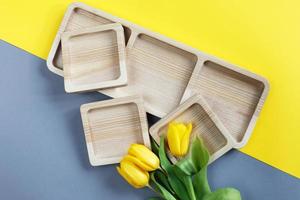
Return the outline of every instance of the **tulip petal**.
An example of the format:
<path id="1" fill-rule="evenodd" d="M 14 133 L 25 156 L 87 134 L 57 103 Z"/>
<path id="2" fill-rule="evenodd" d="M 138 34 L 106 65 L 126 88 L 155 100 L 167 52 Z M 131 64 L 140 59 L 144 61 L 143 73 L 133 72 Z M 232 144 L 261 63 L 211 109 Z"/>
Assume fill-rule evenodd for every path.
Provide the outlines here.
<path id="1" fill-rule="evenodd" d="M 175 123 L 170 123 L 168 129 L 167 136 L 169 148 L 171 152 L 174 156 L 179 156 L 180 154 L 180 136 L 177 127 Z"/>
<path id="2" fill-rule="evenodd" d="M 133 163 L 142 169 L 146 171 L 152 171 L 156 169 L 148 165 L 137 158 L 131 155 L 127 155 L 122 159 L 125 160 L 129 161 Z"/>
<path id="3" fill-rule="evenodd" d="M 120 175 L 131 185 L 136 188 L 136 185 L 135 184 L 125 172 L 119 167 L 117 167 L 117 170 Z"/>
<path id="4" fill-rule="evenodd" d="M 186 130 L 183 137 L 181 141 L 181 149 L 180 147 L 181 151 L 181 156 L 183 156 L 187 153 L 189 145 L 191 130 L 192 132 L 192 125 L 190 122 L 187 126 Z"/>
<path id="5" fill-rule="evenodd" d="M 187 127 L 184 125 L 186 124 L 181 123 L 177 123 L 179 124 L 176 124 L 176 127 L 180 136 L 180 139 L 182 139 L 182 136 L 183 138 L 185 131 L 186 133 Z"/>
<path id="6" fill-rule="evenodd" d="M 148 186 L 149 178 L 149 173 L 145 171 L 144 171 L 137 166 L 133 164 L 133 163 L 126 160 L 122 160 L 120 165 L 121 170 L 120 170 L 123 175 L 124 173 L 124 177 L 126 177 L 126 180 L 131 180 L 127 182 L 131 183 L 135 188 L 141 188 L 146 186 L 147 184 Z"/>
<path id="7" fill-rule="evenodd" d="M 129 149 L 128 152 L 128 154 L 134 157 L 135 157 L 143 163 L 150 167 L 151 167 L 151 170 L 149 171 L 152 171 L 158 168 L 159 166 L 159 158 L 149 149 L 145 146 L 140 144 L 132 144 Z"/>

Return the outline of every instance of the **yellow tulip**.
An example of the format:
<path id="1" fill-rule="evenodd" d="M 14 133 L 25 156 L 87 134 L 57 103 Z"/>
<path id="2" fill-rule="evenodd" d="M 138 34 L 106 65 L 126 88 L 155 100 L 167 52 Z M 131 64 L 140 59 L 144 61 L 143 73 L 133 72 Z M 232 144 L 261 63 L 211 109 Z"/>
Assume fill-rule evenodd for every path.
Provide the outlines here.
<path id="1" fill-rule="evenodd" d="M 141 169 L 133 163 L 127 160 L 122 160 L 120 164 L 120 167 L 117 167 L 117 169 L 120 175 L 131 185 L 136 188 L 141 188 L 147 186 L 149 181 L 149 174 L 148 172 Z"/>
<path id="2" fill-rule="evenodd" d="M 171 122 L 169 125 L 167 134 L 168 144 L 170 150 L 172 154 L 173 155 L 179 157 L 183 156 L 187 153 L 189 144 L 190 136 L 192 129 L 192 124 L 190 123 L 186 125 L 182 123 L 179 123 Z"/>
<path id="3" fill-rule="evenodd" d="M 140 144 L 132 144 L 129 149 L 128 152 L 129 155 L 125 156 L 123 160 L 127 160 L 133 163 L 142 169 L 146 171 L 153 171 L 159 168 L 159 166 L 160 162 L 158 157 L 149 149 L 145 146 Z"/>

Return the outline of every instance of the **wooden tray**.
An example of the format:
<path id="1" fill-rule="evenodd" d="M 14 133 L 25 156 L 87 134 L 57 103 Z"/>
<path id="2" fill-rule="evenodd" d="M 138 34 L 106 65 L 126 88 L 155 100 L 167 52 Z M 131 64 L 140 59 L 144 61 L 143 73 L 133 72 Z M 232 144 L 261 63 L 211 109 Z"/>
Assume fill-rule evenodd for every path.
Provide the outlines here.
<path id="1" fill-rule="evenodd" d="M 85 104 L 81 106 L 81 113 L 89 157 L 91 165 L 95 166 L 118 163 L 127 152 L 129 147 L 133 143 L 137 143 L 144 144 L 150 148 L 150 144 L 146 114 L 143 106 L 143 102 L 141 98 L 137 96 L 132 96 L 130 97 L 118 98 L 111 100 L 102 101 L 93 103 Z"/>
<path id="2" fill-rule="evenodd" d="M 88 28 L 84 28 L 79 30 L 69 31 L 62 34 L 62 53 L 64 69 L 65 89 L 68 92 L 73 92 L 97 90 L 104 88 L 119 86 L 127 84 L 127 74 L 125 60 L 125 49 L 124 32 L 122 27 L 119 23 L 103 25 Z"/>
<path id="3" fill-rule="evenodd" d="M 125 87 L 101 90 L 99 91 L 112 97 L 119 97 L 138 93 L 144 97 L 146 111 L 159 117 L 163 117 L 175 108 L 183 101 L 195 93 L 203 93 L 204 97 L 235 139 L 234 147 L 241 147 L 246 143 L 253 129 L 257 117 L 261 109 L 268 92 L 269 88 L 267 80 L 259 76 L 235 66 L 195 49 L 172 40 L 159 34 L 154 33 L 127 21 L 80 3 L 75 3 L 70 5 L 55 39 L 48 58 L 47 63 L 50 70 L 58 74 L 62 75 L 62 68 L 60 52 L 60 38 L 62 33 L 67 30 L 79 29 L 84 27 L 117 22 L 122 24 L 125 31 L 125 40 L 128 41 L 126 49 L 128 56 L 127 68 L 128 76 L 128 85 Z M 224 79 L 220 81 L 229 93 L 221 95 L 216 93 L 224 93 L 224 87 L 220 89 L 218 84 L 214 84 L 211 89 L 208 83 L 202 86 L 203 82 L 215 82 L 217 77 Z M 223 111 L 221 107 L 228 104 L 232 104 Z M 221 98 L 228 98 L 223 101 Z M 228 120 L 229 116 L 233 118 Z M 223 84 L 224 80 L 227 84 Z"/>
<path id="4" fill-rule="evenodd" d="M 194 72 L 183 96 L 182 102 L 186 100 L 189 97 L 196 93 L 200 93 L 204 98 L 213 111 L 217 115 L 234 139 L 234 148 L 242 148 L 247 142 L 252 132 L 269 90 L 269 85 L 267 80 L 257 75 L 245 70 L 239 68 L 235 66 L 206 55 L 201 56 L 202 63 L 201 67 Z"/>
<path id="5" fill-rule="evenodd" d="M 165 135 L 167 132 L 168 124 L 173 121 L 187 123 L 192 122 L 193 128 L 191 138 L 196 134 L 202 138 L 205 146 L 207 147 L 211 156 L 211 162 L 218 158 L 228 151 L 233 147 L 233 140 L 231 136 L 227 130 L 223 125 L 216 115 L 212 112 L 210 108 L 203 98 L 199 94 L 193 96 L 186 101 L 178 107 L 155 124 L 150 128 L 150 133 L 155 140 L 159 143 L 160 137 L 161 135 Z"/>

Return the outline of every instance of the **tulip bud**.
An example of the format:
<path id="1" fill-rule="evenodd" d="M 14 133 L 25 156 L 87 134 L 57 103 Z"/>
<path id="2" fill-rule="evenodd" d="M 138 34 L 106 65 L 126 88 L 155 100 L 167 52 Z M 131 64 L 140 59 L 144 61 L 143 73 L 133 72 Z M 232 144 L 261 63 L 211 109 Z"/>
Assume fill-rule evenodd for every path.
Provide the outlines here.
<path id="1" fill-rule="evenodd" d="M 174 156 L 181 157 L 185 155 L 187 153 L 189 144 L 190 136 L 192 129 L 192 124 L 190 123 L 186 125 L 182 123 L 177 123 L 171 122 L 169 125 L 167 134 L 168 144 L 170 151 Z"/>
<path id="2" fill-rule="evenodd" d="M 141 188 L 147 186 L 149 181 L 149 174 L 148 172 L 141 169 L 133 163 L 127 160 L 122 160 L 120 164 L 120 167 L 117 167 L 117 169 L 120 175 L 131 185 L 136 188 Z"/>
<path id="3" fill-rule="evenodd" d="M 129 155 L 125 156 L 124 160 L 127 160 L 132 162 L 138 166 L 142 169 L 148 171 L 153 171 L 159 168 L 159 166 L 160 162 L 158 157 L 149 149 L 145 146 L 140 144 L 132 144 L 129 149 L 128 152 Z"/>

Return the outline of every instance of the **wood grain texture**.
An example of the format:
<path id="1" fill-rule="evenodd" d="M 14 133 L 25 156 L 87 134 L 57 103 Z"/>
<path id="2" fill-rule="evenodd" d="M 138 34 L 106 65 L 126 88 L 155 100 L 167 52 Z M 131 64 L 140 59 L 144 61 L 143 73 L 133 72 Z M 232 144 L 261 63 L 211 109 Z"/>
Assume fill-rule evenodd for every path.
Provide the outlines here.
<path id="1" fill-rule="evenodd" d="M 211 110 L 210 108 L 203 98 L 198 94 L 190 98 L 169 114 L 164 117 L 150 128 L 150 133 L 155 140 L 159 143 L 160 136 L 166 135 L 168 126 L 168 124 L 172 122 L 189 123 L 191 122 L 193 126 L 191 138 L 197 136 L 201 137 L 211 156 L 210 162 L 212 162 L 231 149 L 233 145 L 233 140 L 231 136 L 220 120 L 218 118 Z"/>
<path id="2" fill-rule="evenodd" d="M 102 25 L 89 28 L 85 28 L 78 30 L 65 32 L 62 36 L 62 46 L 64 70 L 65 90 L 68 92 L 75 92 L 97 90 L 104 88 L 119 86 L 127 84 L 127 75 L 125 55 L 125 49 L 124 32 L 122 26 L 116 23 L 112 24 Z"/>
<path id="3" fill-rule="evenodd" d="M 127 97 L 86 104 L 81 106 L 81 111 L 82 119 L 88 152 L 91 165 L 95 166 L 118 163 L 127 152 L 129 147 L 133 143 L 143 144 L 150 148 L 150 144 L 146 114 L 143 106 L 143 102 L 141 98 L 137 96 L 130 96 L 132 97 Z"/>
<path id="4" fill-rule="evenodd" d="M 117 90 L 112 89 L 102 90 L 100 91 L 112 97 L 124 96 L 137 93 L 143 96 L 145 103 L 146 111 L 160 117 L 165 115 L 170 112 L 179 105 L 182 96 L 189 81 L 197 62 L 197 56 L 181 48 L 174 46 L 150 36 L 133 32 L 126 48 L 127 52 L 128 63 L 127 67 L 128 73 L 128 85 Z"/>
<path id="5" fill-rule="evenodd" d="M 64 32 L 70 31 L 79 30 L 83 28 L 90 28 L 96 26 L 113 23 L 113 22 L 107 19 L 100 17 L 82 9 L 76 7 L 70 6 L 67 11 L 65 15 L 60 28 L 58 32 L 61 36 Z M 59 45 L 56 47 L 58 51 L 55 51 L 52 55 L 51 52 L 49 56 L 51 60 L 47 59 L 51 62 L 47 65 L 54 71 L 52 72 L 58 73 L 63 76 L 63 71 L 62 73 L 63 67 L 62 56 L 61 43 L 60 39 L 53 45 Z M 57 41 L 57 39 L 54 40 Z"/>
<path id="6" fill-rule="evenodd" d="M 60 27 L 54 41 L 47 59 L 47 64 L 50 70 L 55 73 L 59 75 L 63 76 L 62 50 L 61 49 L 61 36 L 64 32 L 69 31 L 79 30 L 85 28 L 90 28 L 96 26 L 114 23 L 119 21 L 115 20 L 111 20 L 94 13 L 98 11 L 97 10 L 80 3 L 72 3 L 68 8 L 66 12 Z M 131 30 L 125 26 L 123 26 L 125 38 L 125 42 L 127 42 L 130 36 Z"/>
<path id="7" fill-rule="evenodd" d="M 268 82 L 263 78 L 241 69 L 237 72 L 231 68 L 237 68 L 221 61 L 210 58 L 204 58 L 208 60 L 203 61 L 201 69 L 193 75 L 183 97 L 182 101 L 183 101 L 192 95 L 198 93 L 202 94 L 205 99 L 230 133 L 234 139 L 236 148 L 240 148 L 246 144 L 250 136 L 269 90 Z"/>

